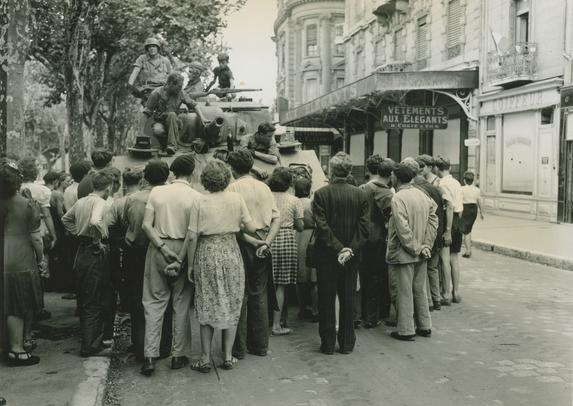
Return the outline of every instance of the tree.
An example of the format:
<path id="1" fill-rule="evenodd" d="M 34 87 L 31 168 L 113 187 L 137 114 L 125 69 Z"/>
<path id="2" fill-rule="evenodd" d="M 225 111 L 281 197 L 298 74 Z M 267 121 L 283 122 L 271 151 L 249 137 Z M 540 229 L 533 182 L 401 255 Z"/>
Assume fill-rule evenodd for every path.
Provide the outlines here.
<path id="1" fill-rule="evenodd" d="M 168 54 L 183 61 L 197 60 L 209 64 L 210 57 L 220 50 L 218 35 L 225 24 L 224 16 L 243 5 L 246 0 L 31 0 L 34 13 L 34 35 L 30 54 L 47 67 L 50 74 L 48 80 L 54 90 L 51 102 L 56 102 L 62 93 L 66 93 L 71 161 L 84 157 L 84 127 L 90 138 L 86 144 L 91 145 L 91 139 L 98 120 L 106 122 L 108 144 L 113 148 L 117 139 L 118 119 L 116 115 L 129 109 L 126 101 L 136 107 L 136 101 L 130 97 L 125 85 L 134 60 L 143 50 L 142 44 L 146 37 L 155 35 L 168 39 L 169 45 Z"/>

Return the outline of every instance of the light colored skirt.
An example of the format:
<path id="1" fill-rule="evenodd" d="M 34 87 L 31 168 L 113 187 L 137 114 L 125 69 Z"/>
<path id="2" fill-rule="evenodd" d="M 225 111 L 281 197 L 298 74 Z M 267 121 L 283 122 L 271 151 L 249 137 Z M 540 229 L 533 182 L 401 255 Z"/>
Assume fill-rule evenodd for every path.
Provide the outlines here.
<path id="1" fill-rule="evenodd" d="M 244 295 L 245 283 L 245 273 L 242 258 L 235 234 L 219 234 L 199 237 L 195 258 L 194 267 L 195 295 L 195 310 L 198 321 L 202 325 L 209 325 L 215 328 L 224 329 L 238 325 Z"/>

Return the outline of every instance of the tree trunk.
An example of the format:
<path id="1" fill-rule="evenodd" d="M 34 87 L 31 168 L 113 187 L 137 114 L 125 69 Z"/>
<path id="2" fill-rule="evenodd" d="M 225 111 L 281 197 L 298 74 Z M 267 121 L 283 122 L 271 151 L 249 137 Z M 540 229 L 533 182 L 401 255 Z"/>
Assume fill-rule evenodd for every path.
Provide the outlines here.
<path id="1" fill-rule="evenodd" d="M 2 90 L 0 96 L 1 105 L 0 110 L 0 131 L 0 149 L 4 149 L 5 153 L 12 155 L 23 155 L 25 151 L 24 132 L 24 96 L 25 92 L 24 73 L 24 67 L 30 42 L 29 17 L 30 10 L 28 0 L 0 0 L 0 30 L 3 34 L 0 43 L 2 66 L 2 72 L 0 79 Z"/>
<path id="2" fill-rule="evenodd" d="M 98 1 L 94 0 L 71 0 L 66 13 L 66 36 L 67 42 L 66 57 L 64 63 L 64 76 L 66 92 L 66 103 L 68 127 L 70 139 L 70 162 L 76 162 L 86 158 L 87 147 L 84 138 L 84 91 L 85 71 L 89 62 L 90 45 L 94 14 Z"/>

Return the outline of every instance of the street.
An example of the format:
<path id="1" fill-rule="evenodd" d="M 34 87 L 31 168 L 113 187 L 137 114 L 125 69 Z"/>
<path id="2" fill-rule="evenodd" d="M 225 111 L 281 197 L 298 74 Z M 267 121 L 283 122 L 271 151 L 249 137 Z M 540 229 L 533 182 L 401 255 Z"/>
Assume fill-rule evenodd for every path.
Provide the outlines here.
<path id="1" fill-rule="evenodd" d="M 160 360 L 155 376 L 147 379 L 139 374 L 139 365 L 130 357 L 121 353 L 114 358 L 108 389 L 107 405 L 155 405 L 175 406 L 199 403 L 203 405 L 301 405 L 315 406 L 334 405 L 348 406 L 355 405 L 482 405 L 486 406 L 541 405 L 572 405 L 572 399 L 573 273 L 474 249 L 472 258 L 462 261 L 462 303 L 432 313 L 433 338 L 417 337 L 415 342 L 401 342 L 388 337 L 392 329 L 384 326 L 371 330 L 357 330 L 357 346 L 353 354 L 328 356 L 320 354 L 317 324 L 296 321 L 296 308 L 291 308 L 289 324 L 295 331 L 288 337 L 271 337 L 271 354 L 264 358 L 247 355 L 233 371 L 212 370 L 210 374 L 201 374 L 187 368 L 175 371 L 169 369 L 170 359 Z M 193 323 L 193 355 L 197 358 L 199 350 L 198 324 Z M 222 363 L 220 353 L 215 353 L 216 365 Z"/>

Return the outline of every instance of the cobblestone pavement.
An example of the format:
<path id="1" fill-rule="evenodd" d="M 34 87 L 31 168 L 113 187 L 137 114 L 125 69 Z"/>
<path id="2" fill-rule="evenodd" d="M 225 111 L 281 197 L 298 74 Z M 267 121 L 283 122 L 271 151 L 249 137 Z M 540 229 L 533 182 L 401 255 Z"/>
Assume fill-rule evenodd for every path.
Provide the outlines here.
<path id="1" fill-rule="evenodd" d="M 110 389 L 110 401 L 123 406 L 142 405 L 188 405 L 197 402 L 203 405 L 298 405 L 303 406 L 346 405 L 476 405 L 495 406 L 526 405 L 572 405 L 573 307 L 573 273 L 476 250 L 471 259 L 463 260 L 462 303 L 433 313 L 433 338 L 417 338 L 415 342 L 398 342 L 389 337 L 390 328 L 382 327 L 372 330 L 358 330 L 357 348 L 353 354 L 325 356 L 318 352 L 319 341 L 316 324 L 290 321 L 295 333 L 287 337 L 271 337 L 271 355 L 264 358 L 248 356 L 232 371 L 222 371 L 200 374 L 188 369 L 173 371 L 169 369 L 169 360 L 160 361 L 154 378 L 145 378 L 138 374 L 139 365 L 131 358 L 121 355 L 115 360 Z M 198 328 L 194 322 L 193 352 L 196 357 L 199 350 Z M 221 355 L 216 353 L 217 363 L 221 362 Z"/>

